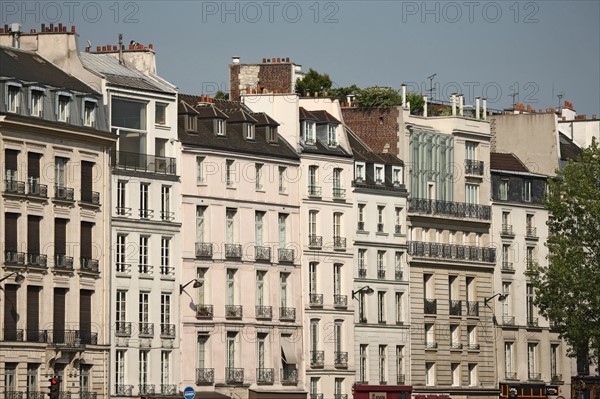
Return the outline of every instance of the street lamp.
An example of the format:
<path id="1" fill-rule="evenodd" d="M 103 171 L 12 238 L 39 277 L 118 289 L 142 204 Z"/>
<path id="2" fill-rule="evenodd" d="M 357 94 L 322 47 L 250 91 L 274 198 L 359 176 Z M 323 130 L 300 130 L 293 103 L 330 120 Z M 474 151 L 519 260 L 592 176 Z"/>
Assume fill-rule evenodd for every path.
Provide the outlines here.
<path id="1" fill-rule="evenodd" d="M 490 302 L 493 298 L 498 297 L 498 301 L 502 301 L 506 300 L 509 294 L 510 293 L 497 293 L 492 296 L 487 298 L 484 298 L 484 305 L 489 308 L 492 312 L 492 321 L 495 327 L 496 325 L 497 327 L 497 319 L 494 310 L 489 306 L 488 302 Z"/>
<path id="2" fill-rule="evenodd" d="M 357 300 L 356 295 L 363 292 L 367 294 L 367 295 L 371 295 L 375 292 L 374 291 L 370 286 L 365 286 L 355 291 L 353 289 L 352 294 L 352 298 Z"/>
<path id="3" fill-rule="evenodd" d="M 183 292 L 185 288 L 186 287 L 193 282 L 193 288 L 198 288 L 203 284 L 197 279 L 192 279 L 184 285 L 180 285 L 180 294 L 183 293 Z"/>
<path id="4" fill-rule="evenodd" d="M 21 284 L 25 279 L 25 276 L 17 272 L 12 272 L 14 273 L 11 273 L 1 279 L 0 278 L 0 282 L 2 282 L 6 280 L 12 276 L 16 274 L 15 281 L 17 284 Z"/>

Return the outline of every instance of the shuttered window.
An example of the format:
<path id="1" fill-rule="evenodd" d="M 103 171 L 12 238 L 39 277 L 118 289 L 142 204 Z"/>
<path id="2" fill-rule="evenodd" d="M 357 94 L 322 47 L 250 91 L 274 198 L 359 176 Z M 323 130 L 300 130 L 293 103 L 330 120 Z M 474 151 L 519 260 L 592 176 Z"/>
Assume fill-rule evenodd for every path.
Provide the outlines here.
<path id="1" fill-rule="evenodd" d="M 81 168 L 81 189 L 82 201 L 88 202 L 92 202 L 92 195 L 93 181 L 92 183 L 93 175 L 93 169 L 94 163 L 90 162 L 82 161 Z"/>
<path id="2" fill-rule="evenodd" d="M 18 155 L 19 151 L 15 150 L 6 149 L 5 154 L 5 168 L 7 172 L 7 178 L 10 176 L 14 176 L 14 174 L 10 173 L 7 171 L 11 171 L 15 172 L 19 169 L 17 168 L 18 164 Z"/>
<path id="3" fill-rule="evenodd" d="M 5 250 L 8 251 L 17 252 L 18 248 L 18 241 L 17 237 L 18 231 L 17 225 L 18 219 L 20 215 L 15 213 L 5 213 Z"/>
<path id="4" fill-rule="evenodd" d="M 18 285 L 5 285 L 4 290 L 5 294 L 4 303 L 4 341 L 17 341 L 17 322 L 19 318 L 17 305 L 17 291 L 19 287 Z"/>
<path id="5" fill-rule="evenodd" d="M 41 154 L 29 152 L 28 155 L 28 177 L 31 179 L 39 179 L 40 177 L 40 162 Z"/>
<path id="6" fill-rule="evenodd" d="M 40 338 L 39 327 L 39 297 L 40 287 L 34 286 L 28 286 L 27 289 L 27 341 L 39 342 Z"/>
<path id="7" fill-rule="evenodd" d="M 28 216 L 27 239 L 27 250 L 28 254 L 40 254 L 40 237 L 39 230 L 40 222 L 41 218 L 37 216 Z"/>
<path id="8" fill-rule="evenodd" d="M 55 255 L 66 255 L 66 234 L 68 220 L 64 219 L 55 219 L 54 247 Z"/>
<path id="9" fill-rule="evenodd" d="M 53 343 L 65 343 L 65 301 L 66 297 L 67 289 L 61 288 L 54 288 L 54 297 L 53 320 Z"/>
<path id="10" fill-rule="evenodd" d="M 93 223 L 85 222 L 81 223 L 80 235 L 81 255 L 80 253 L 81 258 L 92 258 L 92 233 Z"/>
<path id="11" fill-rule="evenodd" d="M 93 291 L 85 290 L 80 290 L 80 313 L 79 317 L 80 323 L 80 334 L 82 341 L 82 343 L 87 344 L 91 343 L 91 300 Z"/>

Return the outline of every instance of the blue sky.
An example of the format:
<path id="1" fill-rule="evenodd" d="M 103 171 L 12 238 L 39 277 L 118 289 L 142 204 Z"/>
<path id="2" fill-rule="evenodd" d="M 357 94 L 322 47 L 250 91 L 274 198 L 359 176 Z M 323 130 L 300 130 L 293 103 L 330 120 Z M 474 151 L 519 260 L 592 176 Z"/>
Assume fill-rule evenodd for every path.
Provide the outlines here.
<path id="1" fill-rule="evenodd" d="M 328 73 L 338 87 L 355 83 L 360 86 L 378 85 L 399 88 L 403 82 L 416 91 L 429 89 L 428 76 L 435 74 L 436 98 L 446 99 L 453 92 L 463 92 L 470 104 L 475 96 L 487 96 L 491 108 L 503 108 L 512 105 L 512 93 L 519 92 L 518 100 L 537 109 L 558 105 L 558 94 L 573 103 L 579 114 L 600 114 L 600 1 L 369 1 L 265 1 L 89 1 L 76 2 L 2 2 L 2 23 L 20 22 L 27 31 L 43 22 L 60 22 L 77 25 L 81 49 L 89 39 L 95 45 L 116 44 L 118 34 L 123 32 L 126 43 L 133 40 L 143 44 L 152 43 L 157 53 L 158 73 L 187 93 L 210 94 L 217 88 L 228 89 L 228 66 L 233 55 L 240 56 L 242 62 L 260 62 L 262 58 L 287 57 L 304 67 Z"/>

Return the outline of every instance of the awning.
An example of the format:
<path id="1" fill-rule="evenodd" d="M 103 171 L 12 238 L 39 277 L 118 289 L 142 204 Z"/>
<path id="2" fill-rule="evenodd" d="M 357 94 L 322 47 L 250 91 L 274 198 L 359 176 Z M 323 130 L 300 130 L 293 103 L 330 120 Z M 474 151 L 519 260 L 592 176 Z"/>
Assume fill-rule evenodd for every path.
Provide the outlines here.
<path id="1" fill-rule="evenodd" d="M 217 392 L 211 391 L 196 391 L 195 398 L 206 399 L 231 399 L 231 397 Z"/>
<path id="2" fill-rule="evenodd" d="M 292 344 L 292 343 L 285 339 L 282 339 L 281 342 L 282 352 L 284 359 L 287 364 L 297 364 L 298 362 L 295 350 Z"/>
<path id="3" fill-rule="evenodd" d="M 249 389 L 249 399 L 307 399 L 307 392 L 301 391 L 256 391 Z"/>

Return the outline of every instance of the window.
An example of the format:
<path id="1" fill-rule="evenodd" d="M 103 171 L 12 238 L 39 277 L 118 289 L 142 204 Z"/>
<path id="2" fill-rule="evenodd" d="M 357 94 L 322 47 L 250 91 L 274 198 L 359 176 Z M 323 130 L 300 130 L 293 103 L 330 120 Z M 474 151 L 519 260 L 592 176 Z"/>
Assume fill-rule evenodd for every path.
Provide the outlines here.
<path id="1" fill-rule="evenodd" d="M 398 167 L 393 167 L 392 170 L 392 178 L 393 184 L 397 186 L 403 184 L 403 179 L 402 168 Z"/>
<path id="2" fill-rule="evenodd" d="M 168 293 L 161 293 L 161 324 L 162 330 L 168 331 L 168 327 L 171 323 L 171 295 Z"/>
<path id="3" fill-rule="evenodd" d="M 170 186 L 163 185 L 161 188 L 161 219 L 164 221 L 169 221 L 173 220 L 173 212 L 170 211 L 170 198 L 171 200 L 170 191 Z"/>
<path id="4" fill-rule="evenodd" d="M 126 198 L 127 198 L 126 193 L 126 189 L 127 185 L 126 181 L 119 180 L 117 183 L 117 215 L 122 216 L 123 216 L 127 215 L 127 211 L 126 206 L 127 205 Z"/>
<path id="5" fill-rule="evenodd" d="M 31 394 L 38 391 L 38 373 L 40 365 L 41 364 L 33 363 L 28 363 L 27 366 L 27 391 Z"/>
<path id="6" fill-rule="evenodd" d="M 260 306 L 260 307 L 264 306 L 265 302 L 265 280 L 266 272 L 264 271 L 257 271 L 256 274 L 256 306 Z"/>
<path id="7" fill-rule="evenodd" d="M 359 293 L 359 322 L 362 323 L 367 323 L 367 319 L 366 300 L 366 295 L 364 291 Z"/>
<path id="8" fill-rule="evenodd" d="M 262 174 L 263 164 L 257 164 L 259 163 L 255 164 L 255 188 L 257 191 L 262 190 L 263 186 L 262 185 Z"/>
<path id="9" fill-rule="evenodd" d="M 475 363 L 469 363 L 468 366 L 468 385 L 471 386 L 475 386 L 478 384 L 477 371 L 477 364 Z"/>
<path id="10" fill-rule="evenodd" d="M 382 291 L 378 291 L 378 320 L 379 324 L 386 324 L 385 313 L 385 297 L 386 293 Z"/>
<path id="11" fill-rule="evenodd" d="M 116 252 L 115 256 L 116 260 L 116 271 L 119 273 L 128 273 L 128 268 L 126 262 L 126 235 L 122 234 L 117 234 L 116 249 L 115 247 Z"/>
<path id="12" fill-rule="evenodd" d="M 366 270 L 366 268 L 365 259 L 367 250 L 365 249 L 359 249 L 358 252 L 358 264 L 359 272 L 360 274 L 360 270 Z"/>
<path id="13" fill-rule="evenodd" d="M 205 243 L 205 227 L 206 226 L 205 219 L 206 207 L 202 206 L 196 206 L 196 243 Z"/>
<path id="14" fill-rule="evenodd" d="M 535 261 L 534 252 L 535 254 L 535 247 L 531 246 L 527 246 L 526 249 L 526 255 L 527 269 L 530 269 Z"/>
<path id="15" fill-rule="evenodd" d="M 226 304 L 231 306 L 236 304 L 235 303 L 235 284 L 236 270 L 234 269 L 227 269 L 226 273 L 227 283 L 227 302 Z"/>
<path id="16" fill-rule="evenodd" d="M 146 329 L 146 326 L 149 320 L 149 292 L 140 292 L 139 295 L 138 320 L 141 325 L 139 330 L 142 331 Z"/>
<path id="17" fill-rule="evenodd" d="M 42 117 L 43 113 L 43 100 L 44 92 L 40 90 L 31 90 L 31 116 L 40 117 Z"/>
<path id="18" fill-rule="evenodd" d="M 467 328 L 467 333 L 468 345 L 471 349 L 477 346 L 477 326 L 475 325 L 469 325 Z"/>
<path id="19" fill-rule="evenodd" d="M 309 265 L 309 294 L 313 295 L 317 294 L 318 290 L 317 289 L 318 276 L 317 271 L 317 267 L 318 263 L 316 262 L 310 262 Z"/>
<path id="20" fill-rule="evenodd" d="M 263 221 L 265 216 L 265 212 L 257 211 L 255 213 L 255 244 L 258 246 L 263 246 L 264 240 L 264 230 Z"/>
<path id="21" fill-rule="evenodd" d="M 342 378 L 335 378 L 334 387 L 334 393 L 335 397 L 340 397 L 337 395 L 342 395 L 343 393 L 343 385 L 344 379 Z"/>
<path id="22" fill-rule="evenodd" d="M 69 122 L 70 114 L 70 103 L 71 99 L 70 96 L 63 95 L 59 95 L 58 100 L 58 104 L 57 115 L 58 121 L 65 122 Z"/>
<path id="23" fill-rule="evenodd" d="M 402 308 L 403 294 L 399 292 L 395 292 L 395 304 L 396 320 L 396 324 L 398 325 L 403 324 L 403 315 Z"/>
<path id="24" fill-rule="evenodd" d="M 173 270 L 170 266 L 170 238 L 166 237 L 162 237 L 161 240 L 161 275 L 167 276 L 171 276 L 173 274 Z"/>
<path id="25" fill-rule="evenodd" d="M 160 125 L 166 125 L 167 123 L 167 104 L 157 102 L 155 105 L 155 124 Z"/>
<path id="26" fill-rule="evenodd" d="M 7 85 L 7 112 L 19 113 L 20 93 L 20 87 L 13 85 Z"/>
<path id="27" fill-rule="evenodd" d="M 338 198 L 342 196 L 341 189 L 341 179 L 342 169 L 340 168 L 334 168 L 333 173 L 333 193 L 334 197 Z"/>
<path id="28" fill-rule="evenodd" d="M 386 267 L 385 263 L 385 259 L 386 251 L 382 251 L 378 250 L 377 253 L 377 261 L 378 277 L 381 278 L 385 278 Z"/>
<path id="29" fill-rule="evenodd" d="M 435 340 L 435 331 L 434 324 L 428 324 L 425 324 L 425 345 L 426 349 L 435 349 L 437 346 Z"/>
<path id="30" fill-rule="evenodd" d="M 531 181 L 529 180 L 524 180 L 523 185 L 523 190 L 522 197 L 523 201 L 527 202 L 531 202 Z"/>
<path id="31" fill-rule="evenodd" d="M 196 181 L 197 185 L 200 184 L 205 183 L 204 166 L 205 157 L 196 157 Z"/>
<path id="32" fill-rule="evenodd" d="M 385 206 L 381 206 L 381 205 L 377 207 L 378 213 L 378 217 L 377 232 L 380 233 L 384 232 L 384 218 Z"/>
<path id="33" fill-rule="evenodd" d="M 83 110 L 83 124 L 86 126 L 91 126 L 89 127 L 95 126 L 96 102 L 97 101 L 84 101 Z"/>
<path id="34" fill-rule="evenodd" d="M 320 378 L 316 377 L 311 377 L 310 382 L 310 393 L 311 397 L 315 397 L 317 396 L 319 392 L 318 388 L 319 386 L 319 382 Z"/>
<path id="35" fill-rule="evenodd" d="M 312 319 L 310 323 L 310 348 L 311 352 L 317 351 L 318 349 L 318 340 L 319 320 L 317 319 Z M 311 360 L 313 360 L 313 356 L 311 356 Z"/>
<path id="36" fill-rule="evenodd" d="M 504 343 L 505 367 L 505 378 L 508 379 L 513 379 L 513 343 L 511 342 L 506 342 Z"/>
<path id="37" fill-rule="evenodd" d="M 478 204 L 479 194 L 478 195 L 479 190 L 479 186 L 478 185 L 470 184 L 465 184 L 465 202 L 468 204 Z"/>
<path id="38" fill-rule="evenodd" d="M 186 118 L 186 126 L 188 131 L 195 134 L 197 130 L 197 116 L 194 114 L 188 114 Z"/>
<path id="39" fill-rule="evenodd" d="M 499 199 L 504 201 L 508 200 L 508 190 L 509 180 L 507 179 L 503 179 L 500 181 L 499 190 Z"/>
<path id="40" fill-rule="evenodd" d="M 366 204 L 358 204 L 358 213 L 357 217 L 358 221 L 357 230 L 362 231 L 366 230 L 365 229 L 365 210 Z"/>
<path id="41" fill-rule="evenodd" d="M 342 229 L 341 222 L 342 224 L 342 213 L 335 212 L 333 215 L 333 231 L 334 241 L 337 238 L 341 237 Z M 334 244 L 338 244 L 337 242 Z M 336 246 L 338 245 L 333 245 Z"/>
<path id="42" fill-rule="evenodd" d="M 55 157 L 55 183 L 56 187 L 61 188 L 66 187 L 67 177 L 67 164 L 69 160 L 68 158 L 59 157 Z"/>
<path id="43" fill-rule="evenodd" d="M 426 386 L 431 386 L 435 385 L 435 363 L 433 362 L 426 362 L 425 365 L 425 373 L 426 371 L 425 380 Z"/>
<path id="44" fill-rule="evenodd" d="M 367 353 L 368 345 L 364 344 L 360 344 L 359 347 L 359 382 L 366 382 L 368 381 L 367 376 Z"/>
<path id="45" fill-rule="evenodd" d="M 386 361 L 386 353 L 387 347 L 384 345 L 379 345 L 379 378 L 380 384 L 386 384 L 387 382 Z"/>
<path id="46" fill-rule="evenodd" d="M 151 213 L 149 209 L 149 183 L 140 183 L 140 206 L 139 204 L 140 211 L 140 218 L 146 219 L 151 217 Z"/>
<path id="47" fill-rule="evenodd" d="M 537 367 L 537 344 L 535 343 L 528 343 L 528 378 L 531 379 L 536 379 Z"/>
<path id="48" fill-rule="evenodd" d="M 398 207 L 395 207 L 395 228 L 394 233 L 397 234 L 401 234 L 402 232 L 401 226 L 402 222 L 402 208 Z"/>
<path id="49" fill-rule="evenodd" d="M 172 354 L 168 351 L 161 351 L 161 383 L 164 387 L 165 386 L 169 385 L 170 381 L 170 354 Z"/>
<path id="50" fill-rule="evenodd" d="M 232 208 L 227 208 L 226 211 L 226 243 L 229 244 L 233 244 L 234 242 L 235 228 L 235 220 L 237 212 L 237 210 Z"/>
<path id="51" fill-rule="evenodd" d="M 113 97 L 111 103 L 111 125 L 130 129 L 141 130 L 146 130 L 146 103 L 122 99 Z"/>
<path id="52" fill-rule="evenodd" d="M 558 368 L 559 348 L 559 344 L 551 344 L 550 359 L 550 371 L 551 379 L 555 379 L 559 377 Z"/>
<path id="53" fill-rule="evenodd" d="M 245 137 L 247 140 L 254 140 L 255 134 L 254 124 L 250 123 L 244 123 L 244 127 Z"/>
<path id="54" fill-rule="evenodd" d="M 225 120 L 221 119 L 215 119 L 214 131 L 217 136 L 223 136 L 226 134 L 225 127 Z"/>
<path id="55" fill-rule="evenodd" d="M 287 243 L 287 220 L 288 214 L 279 213 L 278 216 L 279 248 L 285 248 L 285 247 Z"/>
<path id="56" fill-rule="evenodd" d="M 123 386 L 125 379 L 125 350 L 116 350 L 115 355 L 115 381 L 117 386 Z"/>
<path id="57" fill-rule="evenodd" d="M 117 332 L 122 332 L 125 327 L 123 324 L 127 321 L 126 314 L 126 303 L 127 291 L 123 290 L 117 290 L 116 295 L 116 310 L 115 315 L 117 326 Z"/>
<path id="58" fill-rule="evenodd" d="M 478 143 L 466 141 L 468 142 L 465 142 L 465 159 L 470 160 L 477 160 L 477 153 L 476 155 L 477 148 L 477 144 Z"/>
<path id="59" fill-rule="evenodd" d="M 451 385 L 454 386 L 459 386 L 460 384 L 460 363 L 451 363 Z"/>
<path id="60" fill-rule="evenodd" d="M 396 359 L 397 381 L 397 385 L 403 385 L 405 384 L 403 371 L 404 370 L 403 363 L 403 358 L 404 346 L 400 345 L 399 345 L 397 346 L 396 347 Z"/>
<path id="61" fill-rule="evenodd" d="M 534 298 L 534 289 L 532 284 L 527 282 L 526 287 L 526 304 L 527 320 L 527 324 L 534 324 L 534 302 L 533 304 Z"/>
<path id="62" fill-rule="evenodd" d="M 277 142 L 277 126 L 266 126 L 265 129 L 266 129 L 266 133 L 267 141 L 272 143 Z"/>
<path id="63" fill-rule="evenodd" d="M 314 210 L 310 210 L 309 213 L 309 236 L 316 236 L 317 234 L 317 219 L 318 211 Z"/>
<path id="64" fill-rule="evenodd" d="M 283 194 L 286 190 L 285 178 L 286 172 L 286 167 L 279 166 L 278 171 L 278 178 L 279 192 Z"/>
<path id="65" fill-rule="evenodd" d="M 510 316 L 511 312 L 510 304 L 512 296 L 511 293 L 511 283 L 509 282 L 503 282 L 502 285 L 502 293 L 508 295 L 508 297 L 503 301 L 502 305 L 503 317 L 506 318 Z M 506 323 L 506 320 L 504 320 L 504 323 Z"/>
<path id="66" fill-rule="evenodd" d="M 280 273 L 280 304 L 283 308 L 287 307 L 288 299 L 288 285 L 289 273 L 282 273 L 284 272 Z"/>
<path id="67" fill-rule="evenodd" d="M 502 265 L 503 269 L 511 269 L 509 261 L 509 253 L 510 245 L 508 244 L 503 244 L 502 247 Z"/>
<path id="68" fill-rule="evenodd" d="M 197 271 L 197 280 L 200 284 L 200 285 L 197 290 L 198 296 L 198 304 L 201 305 L 205 305 L 206 303 L 206 295 L 207 297 L 206 288 L 206 282 L 208 270 L 202 268 L 198 268 Z"/>
<path id="69" fill-rule="evenodd" d="M 383 165 L 375 165 L 375 183 L 378 184 L 382 184 L 384 180 L 383 173 L 384 169 Z"/>
<path id="70" fill-rule="evenodd" d="M 342 270 L 342 264 L 338 263 L 335 263 L 333 269 L 333 291 L 334 295 L 340 295 L 341 293 Z"/>
<path id="71" fill-rule="evenodd" d="M 309 195 L 320 195 L 320 193 L 317 185 L 318 181 L 318 166 L 314 165 L 310 165 L 309 168 Z"/>
<path id="72" fill-rule="evenodd" d="M 334 324 L 334 351 L 340 353 L 338 352 L 342 352 L 343 347 L 342 342 L 343 320 L 336 320 Z"/>
<path id="73" fill-rule="evenodd" d="M 235 176 L 234 165 L 234 161 L 232 160 L 226 160 L 226 183 L 227 187 L 232 187 L 234 184 Z"/>
<path id="74" fill-rule="evenodd" d="M 149 351 L 147 350 L 139 350 L 139 381 L 141 388 L 145 391 L 147 387 L 146 386 L 148 383 L 148 375 L 149 367 L 148 363 Z"/>
<path id="75" fill-rule="evenodd" d="M 207 368 L 207 358 L 208 360 L 207 352 L 208 342 L 209 336 L 206 334 L 199 334 L 197 338 L 197 367 L 202 370 Z"/>
<path id="76" fill-rule="evenodd" d="M 302 126 L 302 135 L 304 139 L 305 143 L 310 145 L 315 144 L 315 122 L 306 120 L 307 121 L 303 121 Z"/>
<path id="77" fill-rule="evenodd" d="M 364 181 L 365 177 L 365 173 L 364 172 L 365 168 L 365 164 L 363 163 L 357 163 L 359 162 L 355 163 L 355 179 L 357 182 L 361 182 Z"/>
<path id="78" fill-rule="evenodd" d="M 332 124 L 328 124 L 328 145 L 332 147 L 336 146 L 338 145 L 337 134 L 337 125 Z"/>
<path id="79" fill-rule="evenodd" d="M 264 370 L 266 367 L 266 360 L 267 334 L 263 333 L 257 333 L 257 368 L 260 370 Z M 261 377 L 266 377 L 265 375 Z"/>

